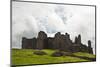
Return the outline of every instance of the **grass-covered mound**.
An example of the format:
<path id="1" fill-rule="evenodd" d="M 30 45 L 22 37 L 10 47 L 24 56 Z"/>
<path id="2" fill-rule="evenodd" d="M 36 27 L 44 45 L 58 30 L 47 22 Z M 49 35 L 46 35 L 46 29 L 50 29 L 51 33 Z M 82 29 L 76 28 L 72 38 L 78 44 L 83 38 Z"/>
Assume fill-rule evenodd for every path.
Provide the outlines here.
<path id="1" fill-rule="evenodd" d="M 43 55 L 39 55 L 35 54 L 36 52 L 36 50 L 28 49 L 12 49 L 12 65 L 25 65 L 34 64 L 32 65 L 37 64 L 45 64 L 60 63 L 65 63 L 69 62 L 67 63 L 72 62 L 83 62 L 92 61 L 88 59 L 83 58 L 86 57 L 87 58 L 91 58 L 95 59 L 95 55 L 90 54 L 86 53 L 79 52 L 77 53 L 73 53 L 73 56 L 64 56 L 56 57 L 50 56 L 55 52 L 57 51 L 55 50 L 45 50 L 47 49 L 41 50 L 41 51 L 47 54 Z"/>
<path id="2" fill-rule="evenodd" d="M 34 54 L 39 55 L 46 55 L 48 54 L 44 51 L 40 50 L 37 50 L 33 52 Z"/>

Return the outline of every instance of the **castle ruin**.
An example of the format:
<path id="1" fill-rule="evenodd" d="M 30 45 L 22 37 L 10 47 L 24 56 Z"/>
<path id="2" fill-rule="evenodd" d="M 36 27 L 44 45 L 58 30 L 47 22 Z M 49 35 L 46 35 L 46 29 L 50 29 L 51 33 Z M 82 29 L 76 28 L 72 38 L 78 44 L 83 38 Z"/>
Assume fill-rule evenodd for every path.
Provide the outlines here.
<path id="1" fill-rule="evenodd" d="M 77 35 L 79 36 L 75 37 L 75 41 L 73 43 L 71 39 L 70 40 L 70 35 L 67 33 L 64 34 L 66 35 L 59 33 L 61 32 L 57 32 L 54 37 L 47 37 L 47 34 L 45 32 L 41 31 L 38 33 L 38 37 L 36 38 L 28 39 L 24 37 L 22 39 L 22 49 L 40 49 L 38 50 L 45 49 L 57 49 L 62 51 L 75 52 L 85 52 L 93 54 L 93 50 L 91 46 L 91 42 L 92 41 L 88 40 L 88 46 L 87 46 L 83 44 L 82 45 L 81 39 L 81 35 Z"/>

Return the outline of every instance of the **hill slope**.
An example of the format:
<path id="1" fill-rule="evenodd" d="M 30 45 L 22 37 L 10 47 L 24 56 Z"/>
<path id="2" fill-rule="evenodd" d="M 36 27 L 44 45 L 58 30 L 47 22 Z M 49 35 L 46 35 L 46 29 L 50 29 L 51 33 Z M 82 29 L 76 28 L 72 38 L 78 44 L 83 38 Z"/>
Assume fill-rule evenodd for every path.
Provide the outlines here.
<path id="1" fill-rule="evenodd" d="M 12 65 L 17 65 L 15 66 L 19 65 L 17 66 L 24 65 L 28 65 L 33 64 L 31 65 L 43 64 L 47 64 L 62 63 L 67 63 L 80 62 L 84 62 L 95 61 L 95 55 L 90 54 L 86 53 L 79 52 L 75 53 L 73 53 L 73 56 L 66 56 L 56 57 L 52 57 L 51 54 L 57 50 L 49 50 L 47 49 L 41 50 L 47 53 L 47 55 L 39 56 L 41 55 L 35 55 L 33 52 L 36 50 L 28 49 L 12 49 Z M 91 59 L 93 60 L 90 60 Z"/>

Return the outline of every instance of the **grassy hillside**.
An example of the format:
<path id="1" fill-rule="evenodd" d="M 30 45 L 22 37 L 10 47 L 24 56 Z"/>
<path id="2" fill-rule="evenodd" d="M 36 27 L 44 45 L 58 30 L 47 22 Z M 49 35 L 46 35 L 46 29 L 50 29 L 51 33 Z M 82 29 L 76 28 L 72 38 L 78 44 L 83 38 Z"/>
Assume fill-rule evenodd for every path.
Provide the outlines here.
<path id="1" fill-rule="evenodd" d="M 59 63 L 63 63 L 67 62 L 65 63 L 69 62 L 67 63 L 72 62 L 83 62 L 92 61 L 85 58 L 95 58 L 95 55 L 90 54 L 86 53 L 79 52 L 75 53 L 72 54 L 75 56 L 66 56 L 56 57 L 52 57 L 51 54 L 57 50 L 45 50 L 47 49 L 43 50 L 41 50 L 47 53 L 47 55 L 39 56 L 41 55 L 35 55 L 33 52 L 36 50 L 28 49 L 12 49 L 12 65 L 25 65 L 34 64 L 32 65 L 37 64 L 44 64 Z"/>

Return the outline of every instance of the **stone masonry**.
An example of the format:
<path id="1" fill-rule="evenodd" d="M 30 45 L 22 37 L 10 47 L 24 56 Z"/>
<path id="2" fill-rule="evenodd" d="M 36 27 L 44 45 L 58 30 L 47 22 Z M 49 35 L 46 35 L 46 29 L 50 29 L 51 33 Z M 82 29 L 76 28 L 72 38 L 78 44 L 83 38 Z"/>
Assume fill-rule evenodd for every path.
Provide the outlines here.
<path id="1" fill-rule="evenodd" d="M 22 39 L 22 49 L 36 49 L 40 50 L 45 49 L 55 49 L 63 51 L 74 52 L 87 52 L 93 54 L 93 50 L 91 46 L 91 42 L 92 41 L 88 40 L 88 46 L 86 46 L 86 45 L 81 43 L 81 35 L 79 34 L 76 38 L 75 36 L 75 40 L 73 43 L 71 39 L 70 40 L 70 35 L 67 33 L 64 34 L 66 35 L 59 33 L 61 32 L 57 32 L 54 37 L 47 37 L 47 34 L 45 32 L 41 31 L 38 33 L 38 37 L 36 38 L 28 39 L 24 37 Z"/>

